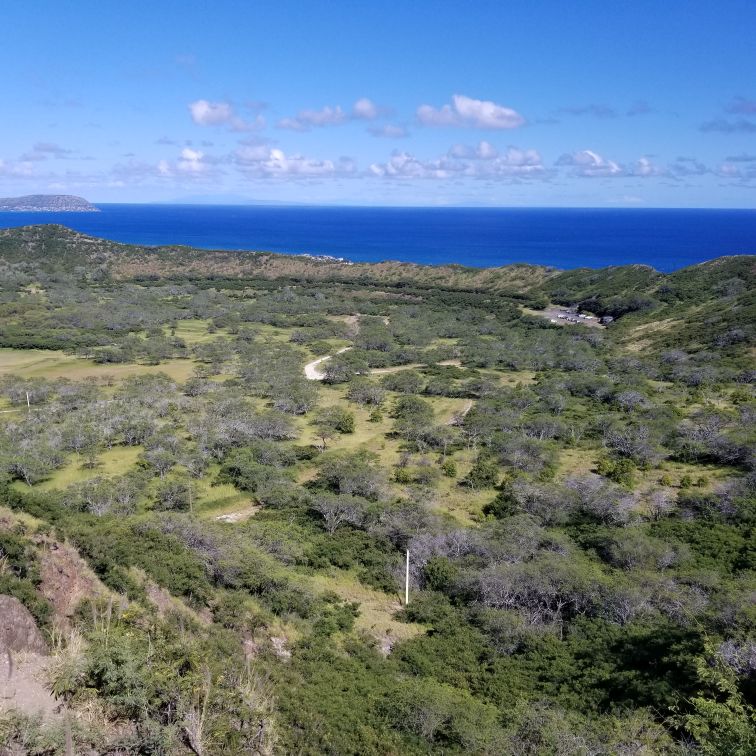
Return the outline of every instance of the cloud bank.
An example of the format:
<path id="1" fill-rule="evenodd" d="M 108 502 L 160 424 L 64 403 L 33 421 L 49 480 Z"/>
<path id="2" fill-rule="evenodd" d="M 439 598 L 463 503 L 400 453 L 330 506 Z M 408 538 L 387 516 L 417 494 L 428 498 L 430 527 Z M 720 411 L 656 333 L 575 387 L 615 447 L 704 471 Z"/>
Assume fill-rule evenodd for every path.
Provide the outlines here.
<path id="1" fill-rule="evenodd" d="M 546 173 L 541 156 L 536 150 L 510 147 L 502 154 L 486 141 L 481 141 L 477 146 L 455 145 L 442 157 L 430 160 L 423 160 L 406 151 L 395 151 L 387 162 L 370 164 L 369 174 L 376 177 L 402 179 L 441 179 L 462 178 L 485 179 L 507 178 L 544 177 Z"/>

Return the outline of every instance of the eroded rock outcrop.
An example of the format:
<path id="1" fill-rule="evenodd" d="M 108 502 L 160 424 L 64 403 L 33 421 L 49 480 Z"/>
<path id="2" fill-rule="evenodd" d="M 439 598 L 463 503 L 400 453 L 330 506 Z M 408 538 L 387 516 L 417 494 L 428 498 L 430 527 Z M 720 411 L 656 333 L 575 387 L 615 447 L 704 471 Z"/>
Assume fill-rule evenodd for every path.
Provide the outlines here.
<path id="1" fill-rule="evenodd" d="M 40 654 L 46 654 L 48 650 L 47 644 L 32 615 L 17 598 L 5 595 L 0 595 L 0 654 L 9 651 L 14 653 L 25 652 Z"/>

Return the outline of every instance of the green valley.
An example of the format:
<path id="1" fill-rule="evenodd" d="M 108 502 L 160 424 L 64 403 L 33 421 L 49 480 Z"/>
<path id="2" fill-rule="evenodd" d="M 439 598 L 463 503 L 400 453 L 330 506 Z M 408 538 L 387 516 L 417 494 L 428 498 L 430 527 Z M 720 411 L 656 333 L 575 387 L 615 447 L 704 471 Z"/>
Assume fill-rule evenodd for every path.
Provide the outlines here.
<path id="1" fill-rule="evenodd" d="M 565 271 L 525 264 L 489 269 L 392 263 L 362 264 L 300 256 L 117 244 L 48 224 L 0 231 L 0 592 L 14 624 L 0 624 L 8 682 L 0 706 L 0 741 L 32 754 L 743 754 L 756 752 L 756 437 L 754 256 L 725 257 L 665 275 L 642 265 Z M 38 680 L 41 717 L 12 680 Z M 551 311 L 573 313 L 575 322 L 557 322 Z"/>

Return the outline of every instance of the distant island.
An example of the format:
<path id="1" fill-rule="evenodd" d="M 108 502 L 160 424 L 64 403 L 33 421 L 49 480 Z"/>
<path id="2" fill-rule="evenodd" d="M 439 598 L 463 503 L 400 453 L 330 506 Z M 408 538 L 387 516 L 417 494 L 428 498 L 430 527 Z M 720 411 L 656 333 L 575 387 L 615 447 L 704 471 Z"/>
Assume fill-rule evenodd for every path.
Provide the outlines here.
<path id="1" fill-rule="evenodd" d="M 71 195 L 28 195 L 19 197 L 0 198 L 0 212 L 101 212 L 98 208 L 82 197 Z"/>

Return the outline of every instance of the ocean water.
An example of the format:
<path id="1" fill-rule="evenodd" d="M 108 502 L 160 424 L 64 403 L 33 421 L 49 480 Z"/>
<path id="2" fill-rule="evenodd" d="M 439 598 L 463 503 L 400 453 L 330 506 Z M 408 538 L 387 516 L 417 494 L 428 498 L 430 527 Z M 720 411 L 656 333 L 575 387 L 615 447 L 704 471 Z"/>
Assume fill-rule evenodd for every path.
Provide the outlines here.
<path id="1" fill-rule="evenodd" d="M 456 263 L 480 268 L 519 262 L 542 264 L 564 269 L 638 263 L 648 264 L 661 271 L 669 271 L 724 255 L 756 253 L 756 210 L 603 209 L 381 208 L 285 206 L 229 206 L 102 204 L 100 213 L 0 213 L 0 227 L 58 222 L 85 233 L 117 241 L 151 245 L 182 244 L 205 248 L 324 254 L 364 262 L 396 260 L 428 264 Z"/>

